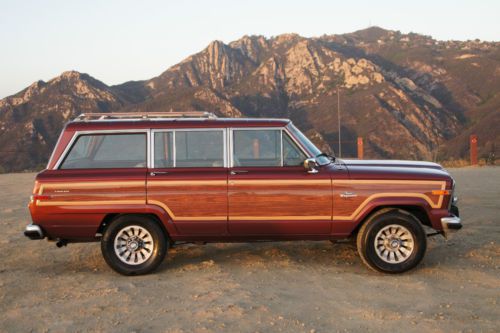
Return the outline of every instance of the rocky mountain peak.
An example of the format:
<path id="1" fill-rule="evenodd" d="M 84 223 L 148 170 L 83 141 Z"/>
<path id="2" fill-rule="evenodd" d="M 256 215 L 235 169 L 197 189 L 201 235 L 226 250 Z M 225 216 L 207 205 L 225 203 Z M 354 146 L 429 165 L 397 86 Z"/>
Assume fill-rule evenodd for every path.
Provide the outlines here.
<path id="1" fill-rule="evenodd" d="M 294 34 L 284 34 L 269 38 L 261 36 L 246 36 L 227 44 L 217 40 L 150 80 L 130 82 L 110 87 L 87 74 L 70 70 L 46 82 L 38 81 L 16 94 L 0 100 L 0 146 L 9 151 L 24 151 L 18 154 L 0 153 L 0 167 L 8 171 L 32 168 L 45 162 L 64 122 L 83 112 L 195 110 L 210 110 L 221 116 L 238 117 L 288 117 L 325 150 L 336 145 L 338 126 L 336 112 L 338 90 L 342 112 L 342 150 L 346 156 L 355 156 L 357 135 L 365 138 L 365 157 L 374 158 L 434 159 L 466 156 L 468 135 L 479 134 L 483 147 L 480 156 L 485 156 L 499 146 L 500 72 L 499 57 L 500 43 L 473 41 L 437 41 L 429 37 L 416 34 L 405 34 L 376 27 L 371 27 L 354 33 L 307 38 Z"/>

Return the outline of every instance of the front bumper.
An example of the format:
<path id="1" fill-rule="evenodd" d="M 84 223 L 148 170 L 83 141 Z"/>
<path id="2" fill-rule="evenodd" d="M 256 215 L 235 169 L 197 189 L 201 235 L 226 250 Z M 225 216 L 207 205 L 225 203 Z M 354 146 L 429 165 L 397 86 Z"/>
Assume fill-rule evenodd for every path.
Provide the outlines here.
<path id="1" fill-rule="evenodd" d="M 36 240 L 45 238 L 44 232 L 40 226 L 34 224 L 30 224 L 26 226 L 24 233 L 25 236 L 32 240 Z"/>
<path id="2" fill-rule="evenodd" d="M 441 218 L 441 222 L 443 229 L 444 236 L 447 237 L 451 232 L 455 232 L 461 229 L 462 227 L 461 221 L 460 217 L 456 216 L 457 215 L 454 215 L 450 216 Z"/>

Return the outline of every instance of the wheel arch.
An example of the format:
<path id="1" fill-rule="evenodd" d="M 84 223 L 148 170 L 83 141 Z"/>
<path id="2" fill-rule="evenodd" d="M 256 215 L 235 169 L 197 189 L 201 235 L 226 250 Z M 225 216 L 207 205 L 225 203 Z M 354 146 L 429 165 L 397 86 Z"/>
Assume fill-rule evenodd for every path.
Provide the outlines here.
<path id="1" fill-rule="evenodd" d="M 155 213 L 149 212 L 122 212 L 120 213 L 109 213 L 104 217 L 99 226 L 96 233 L 97 235 L 102 236 L 107 228 L 116 218 L 127 215 L 136 215 L 140 216 L 147 217 L 155 221 L 160 227 L 164 233 L 165 237 L 171 240 L 171 235 L 168 229 L 165 224 Z"/>
<path id="2" fill-rule="evenodd" d="M 386 213 L 393 210 L 398 210 L 409 213 L 415 217 L 422 225 L 429 227 L 433 227 L 430 219 L 425 208 L 419 204 L 385 204 L 383 205 L 378 205 L 374 206 L 361 217 L 352 232 L 350 236 L 356 236 L 360 229 L 364 224 L 375 216 Z"/>

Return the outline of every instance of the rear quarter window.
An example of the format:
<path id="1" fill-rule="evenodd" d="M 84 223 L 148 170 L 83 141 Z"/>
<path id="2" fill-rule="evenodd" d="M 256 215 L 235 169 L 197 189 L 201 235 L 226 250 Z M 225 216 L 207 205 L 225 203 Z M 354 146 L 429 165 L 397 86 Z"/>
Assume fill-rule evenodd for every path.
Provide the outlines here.
<path id="1" fill-rule="evenodd" d="M 60 169 L 87 169 L 110 168 L 142 168 L 146 167 L 146 153 L 147 149 L 145 132 L 126 134 L 90 134 L 80 135 L 76 140 L 61 165 Z"/>

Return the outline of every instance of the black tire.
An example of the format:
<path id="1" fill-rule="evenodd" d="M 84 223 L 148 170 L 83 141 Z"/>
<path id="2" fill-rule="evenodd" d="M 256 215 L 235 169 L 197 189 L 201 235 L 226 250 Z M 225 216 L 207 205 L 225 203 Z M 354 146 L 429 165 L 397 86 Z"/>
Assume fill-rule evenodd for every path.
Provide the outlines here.
<path id="1" fill-rule="evenodd" d="M 357 246 L 359 254 L 363 262 L 370 268 L 376 271 L 386 273 L 401 273 L 409 270 L 417 266 L 424 256 L 426 251 L 427 241 L 425 232 L 419 220 L 413 215 L 403 210 L 396 209 L 386 211 L 382 211 L 373 215 L 363 224 L 358 233 L 357 240 Z M 398 238 L 398 233 L 402 233 L 402 236 Z M 375 244 L 377 238 L 378 250 Z M 410 247 L 413 242 L 413 248 Z"/>
<path id="2" fill-rule="evenodd" d="M 157 222 L 152 219 L 145 216 L 137 215 L 125 215 L 117 217 L 107 228 L 101 240 L 101 252 L 106 262 L 112 269 L 121 274 L 126 275 L 140 275 L 149 273 L 156 269 L 161 263 L 166 255 L 168 246 L 168 239 L 162 229 Z M 120 253 L 115 253 L 115 247 L 125 249 L 117 252 L 125 253 L 120 256 Z M 131 258 L 127 263 L 126 260 L 129 253 Z M 123 235 L 130 237 L 125 242 Z M 132 247 L 123 244 L 132 244 Z"/>

